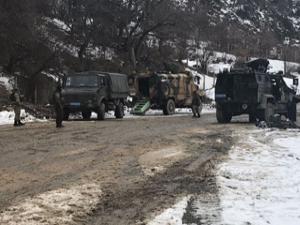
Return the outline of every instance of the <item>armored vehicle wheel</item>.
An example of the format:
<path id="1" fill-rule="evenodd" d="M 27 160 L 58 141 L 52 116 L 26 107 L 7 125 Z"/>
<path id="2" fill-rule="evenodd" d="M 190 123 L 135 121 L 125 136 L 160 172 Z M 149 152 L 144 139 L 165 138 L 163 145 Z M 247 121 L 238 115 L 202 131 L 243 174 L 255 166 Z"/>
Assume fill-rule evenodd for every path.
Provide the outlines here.
<path id="1" fill-rule="evenodd" d="M 69 118 L 70 113 L 68 111 L 64 111 L 63 120 L 67 121 Z"/>
<path id="2" fill-rule="evenodd" d="M 220 123 L 229 123 L 231 121 L 232 117 L 232 115 L 227 111 L 225 107 L 222 107 L 218 106 L 217 109 L 216 115 L 217 117 L 217 121 Z"/>
<path id="3" fill-rule="evenodd" d="M 88 120 L 91 118 L 91 111 L 82 111 L 82 115 L 83 119 Z"/>
<path id="4" fill-rule="evenodd" d="M 264 112 L 264 119 L 266 122 L 270 122 L 272 117 L 274 114 L 274 106 L 270 101 L 269 103 L 268 101 L 267 106 Z"/>
<path id="5" fill-rule="evenodd" d="M 163 108 L 163 111 L 164 115 L 171 115 L 175 114 L 175 104 L 174 100 L 170 99 L 169 99 Z"/>
<path id="6" fill-rule="evenodd" d="M 104 120 L 105 118 L 105 104 L 103 103 L 102 102 L 98 108 L 97 113 L 97 119 L 100 120 Z"/>
<path id="7" fill-rule="evenodd" d="M 116 106 L 115 113 L 115 117 L 119 119 L 122 119 L 124 116 L 124 107 L 123 103 L 120 103 L 120 104 Z"/>

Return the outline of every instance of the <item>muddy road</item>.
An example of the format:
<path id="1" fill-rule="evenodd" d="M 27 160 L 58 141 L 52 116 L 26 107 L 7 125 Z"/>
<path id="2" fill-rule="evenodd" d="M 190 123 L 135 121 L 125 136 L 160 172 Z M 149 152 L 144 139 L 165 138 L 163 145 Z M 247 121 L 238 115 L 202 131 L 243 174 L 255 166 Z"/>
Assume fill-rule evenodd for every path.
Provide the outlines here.
<path id="1" fill-rule="evenodd" d="M 232 132 L 240 128 L 254 127 L 246 123 L 234 123 L 230 125 L 217 125 L 214 114 L 208 114 L 199 119 L 195 119 L 188 115 L 169 117 L 152 117 L 130 118 L 122 120 L 90 121 L 73 121 L 65 123 L 65 128 L 58 130 L 54 127 L 54 123 L 33 123 L 17 129 L 10 126 L 0 126 L 0 224 L 34 224 L 143 224 L 147 224 L 156 214 L 174 204 L 179 197 L 195 194 L 204 194 L 208 197 L 210 192 L 214 193 L 218 191 L 215 181 L 214 167 L 227 153 L 236 140 L 232 136 Z M 187 213 L 184 217 L 186 223 L 199 224 Z"/>

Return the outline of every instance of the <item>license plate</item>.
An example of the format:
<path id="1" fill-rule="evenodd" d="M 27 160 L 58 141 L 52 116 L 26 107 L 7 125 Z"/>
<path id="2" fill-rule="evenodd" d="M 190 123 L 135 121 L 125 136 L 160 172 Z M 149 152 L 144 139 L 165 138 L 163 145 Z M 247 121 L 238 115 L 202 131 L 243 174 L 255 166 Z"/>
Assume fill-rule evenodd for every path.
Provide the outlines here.
<path id="1" fill-rule="evenodd" d="M 80 106 L 80 103 L 76 102 L 73 102 L 69 104 L 72 106 Z"/>

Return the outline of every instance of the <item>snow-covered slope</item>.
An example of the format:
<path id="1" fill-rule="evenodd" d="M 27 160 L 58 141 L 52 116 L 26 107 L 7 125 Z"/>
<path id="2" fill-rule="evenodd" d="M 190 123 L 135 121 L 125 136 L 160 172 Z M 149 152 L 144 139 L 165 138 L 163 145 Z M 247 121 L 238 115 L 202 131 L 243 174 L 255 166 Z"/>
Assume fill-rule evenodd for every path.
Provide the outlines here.
<path id="1" fill-rule="evenodd" d="M 297 33 L 300 29 L 300 1 L 296 0 L 282 0 L 278 1 L 270 0 L 250 0 L 216 0 L 214 1 L 205 1 L 209 7 L 210 10 L 209 13 L 211 20 L 211 22 L 216 24 L 221 21 L 225 22 L 236 23 L 245 29 L 250 30 L 254 32 L 261 32 L 266 30 L 267 27 L 269 31 L 274 31 L 274 32 L 292 37 L 296 37 L 299 35 Z"/>

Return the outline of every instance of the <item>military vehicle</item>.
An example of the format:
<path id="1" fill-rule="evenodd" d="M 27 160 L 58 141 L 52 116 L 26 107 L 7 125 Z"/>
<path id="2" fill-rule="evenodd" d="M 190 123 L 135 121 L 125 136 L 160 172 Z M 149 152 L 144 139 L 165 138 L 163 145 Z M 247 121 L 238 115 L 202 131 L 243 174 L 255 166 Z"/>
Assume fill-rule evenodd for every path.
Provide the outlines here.
<path id="1" fill-rule="evenodd" d="M 217 110 L 217 119 L 219 123 L 226 123 L 230 122 L 233 116 L 244 114 L 249 114 L 249 122 L 255 122 L 256 120 L 269 122 L 275 114 L 283 115 L 292 121 L 296 121 L 296 105 L 299 100 L 297 99 L 295 91 L 287 86 L 282 76 L 278 74 L 271 74 L 267 73 L 269 61 L 264 59 L 258 59 L 244 64 L 244 66 L 239 68 L 233 68 L 230 72 L 226 71 L 218 75 L 215 90 L 215 98 Z"/>
<path id="2" fill-rule="evenodd" d="M 192 101 L 192 96 L 193 92 L 197 90 L 197 86 L 194 82 L 193 76 L 188 74 L 175 74 L 156 73 L 152 74 L 141 74 L 134 76 L 129 77 L 129 84 L 131 92 L 130 96 L 132 96 L 136 103 L 133 109 L 133 113 L 143 115 L 149 109 L 162 109 L 165 116 L 174 114 L 176 108 L 182 108 L 191 107 Z"/>
<path id="3" fill-rule="evenodd" d="M 129 93 L 128 80 L 127 75 L 113 73 L 109 73 L 93 71 L 86 72 L 78 73 L 67 75 L 64 80 L 62 93 L 64 106 L 64 119 L 67 120 L 70 113 L 81 112 L 84 119 L 90 119 L 92 111 L 96 112 L 98 120 L 105 120 L 105 111 L 114 110 L 116 118 L 123 118 L 124 114 L 124 105 Z"/>

